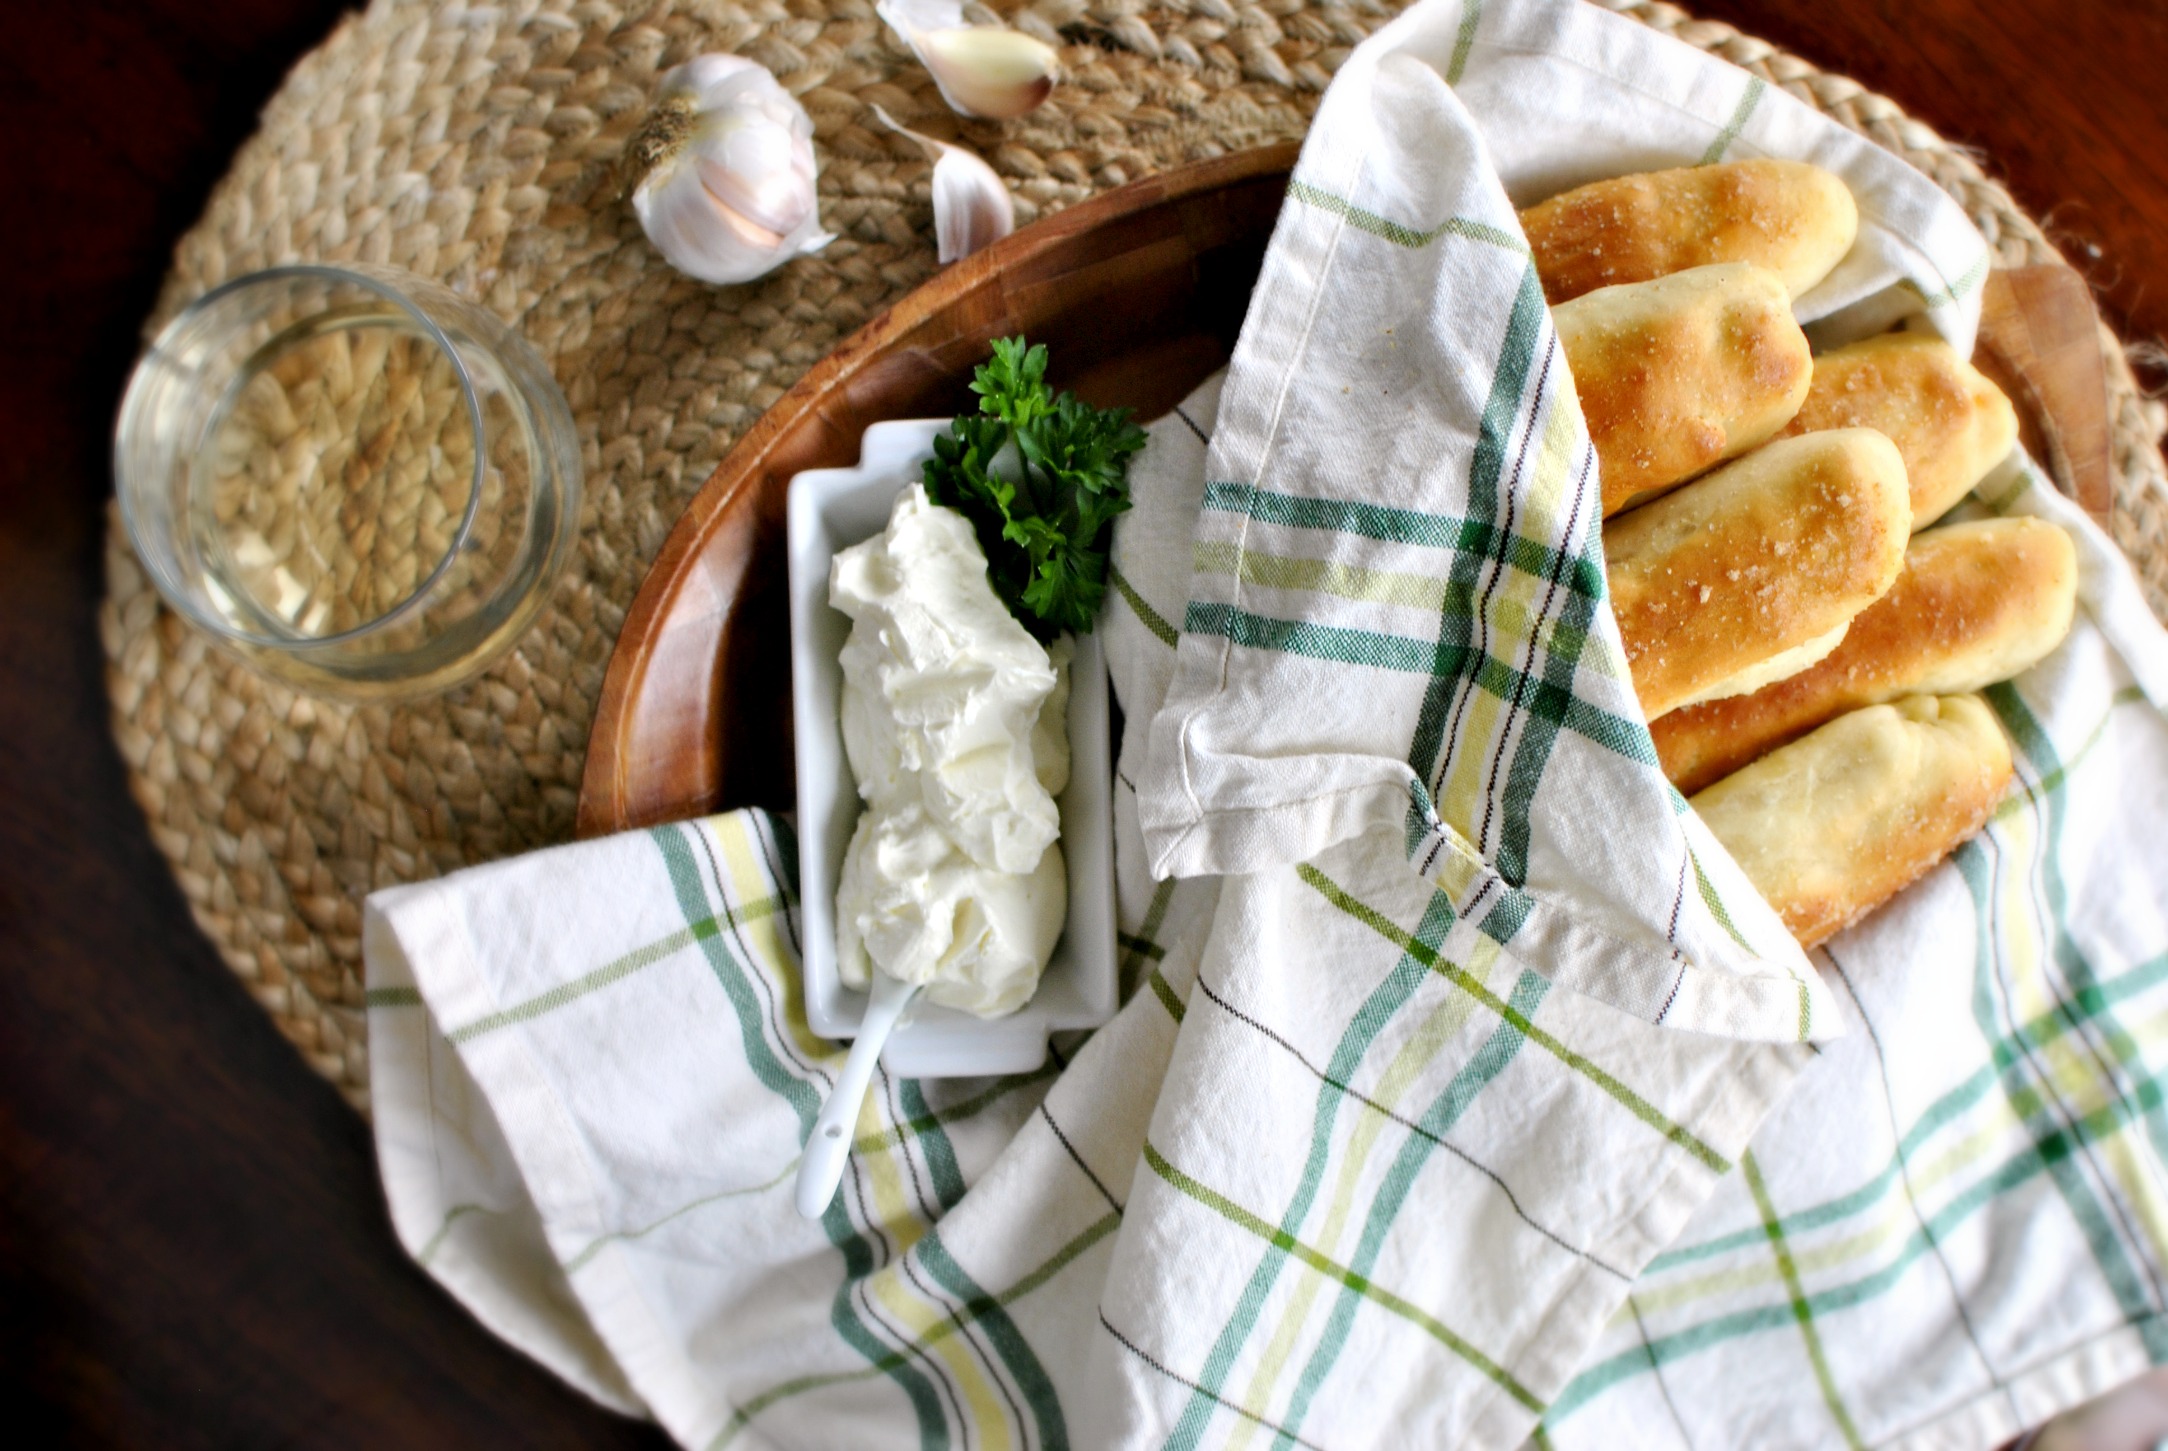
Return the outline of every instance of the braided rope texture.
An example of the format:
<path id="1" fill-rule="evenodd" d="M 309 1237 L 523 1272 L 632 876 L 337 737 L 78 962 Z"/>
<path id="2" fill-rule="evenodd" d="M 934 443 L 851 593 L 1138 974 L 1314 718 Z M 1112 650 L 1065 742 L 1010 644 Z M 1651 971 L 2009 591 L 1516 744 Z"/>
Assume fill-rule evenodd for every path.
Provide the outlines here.
<path id="1" fill-rule="evenodd" d="M 116 735 L 136 796 L 204 931 L 288 1038 L 365 1113 L 367 1074 L 360 950 L 361 900 L 369 891 L 569 839 L 594 701 L 627 607 L 672 522 L 732 444 L 802 373 L 854 330 L 935 273 L 928 165 L 911 144 L 877 129 L 870 107 L 979 148 L 1012 186 L 1020 224 L 1157 169 L 1301 134 L 1335 67 L 1401 0 L 1028 0 L 1004 18 L 1060 48 L 1066 81 L 1038 112 L 1004 124 L 958 121 L 867 0 L 381 0 L 346 22 L 291 74 L 177 254 L 149 332 L 197 295 L 239 273 L 295 260 L 384 262 L 436 278 L 509 318 L 554 370 L 576 417 L 587 477 L 578 556 L 537 626 L 479 681 L 441 698 L 396 707 L 325 704 L 258 677 L 163 610 L 113 519 L 100 621 Z M 755 284 L 715 289 L 668 269 L 610 194 L 612 164 L 663 70 L 714 49 L 758 59 L 803 101 L 815 125 L 823 222 L 838 240 Z M 1902 155 L 1959 198 L 2007 264 L 2054 259 L 2052 245 L 1978 163 L 1884 99 L 1736 31 L 1647 0 L 1598 1 L 1754 72 Z M 2156 445 L 2168 415 L 2140 395 L 2111 336 L 2117 539 L 2142 564 L 2154 607 L 2168 616 L 2168 483 Z"/>

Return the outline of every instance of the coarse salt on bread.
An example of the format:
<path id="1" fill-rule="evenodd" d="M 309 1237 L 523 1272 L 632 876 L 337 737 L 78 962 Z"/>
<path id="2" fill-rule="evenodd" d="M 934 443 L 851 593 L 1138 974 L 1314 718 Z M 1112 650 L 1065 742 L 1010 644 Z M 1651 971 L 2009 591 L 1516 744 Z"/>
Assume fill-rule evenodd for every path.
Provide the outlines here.
<path id="1" fill-rule="evenodd" d="M 1648 172 L 1595 182 L 1553 197 L 1519 214 L 1548 300 L 1555 305 L 1602 287 L 1639 282 L 1715 262 L 1753 262 L 1779 273 L 1791 296 L 1798 297 L 1828 274 L 1852 247 L 1858 228 L 1858 205 L 1840 178 L 1808 163 L 1769 159 L 1749 160 Z"/>
<path id="2" fill-rule="evenodd" d="M 2007 395 L 1938 337 L 1917 333 L 1892 333 L 1858 341 L 1814 358 L 1810 389 L 1783 433 L 1796 434 L 1838 427 L 1870 426 L 1890 437 L 1905 459 L 1911 487 L 1915 531 L 1924 528 L 1943 515 L 2009 454 L 2018 437 L 2017 415 Z"/>
<path id="3" fill-rule="evenodd" d="M 1820 640 L 1844 626 L 1889 588 L 1902 567 L 1911 518 L 1903 462 L 1891 441 L 1869 429 L 1844 429 L 1773 442 L 1680 490 L 1605 523 L 1602 535 L 1609 589 L 1636 692 L 1648 720 L 1736 683 L 1776 656 Z"/>
<path id="4" fill-rule="evenodd" d="M 2075 545 L 2061 528 L 2040 518 L 2016 517 L 1945 526 L 1913 536 L 1901 573 L 1888 592 L 1852 621 L 1839 647 L 1817 665 L 1748 695 L 1681 708 L 1650 724 L 1661 766 L 1680 792 L 1692 793 L 1846 711 L 1917 693 L 1948 694 L 1978 691 L 2028 670 L 2060 644 L 2073 623 L 2077 582 Z"/>

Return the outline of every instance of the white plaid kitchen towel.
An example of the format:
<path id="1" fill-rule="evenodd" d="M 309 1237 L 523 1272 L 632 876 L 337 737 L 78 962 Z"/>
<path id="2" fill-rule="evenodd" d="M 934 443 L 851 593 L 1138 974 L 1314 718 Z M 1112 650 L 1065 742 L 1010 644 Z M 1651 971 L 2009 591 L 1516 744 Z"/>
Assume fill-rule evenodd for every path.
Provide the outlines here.
<path id="1" fill-rule="evenodd" d="M 485 1322 L 608 1404 L 650 1412 L 686 1446 L 928 1447 L 1989 1444 L 2168 1355 L 2161 1071 L 2168 1058 L 2168 648 L 2114 550 L 2017 460 L 1969 508 L 2050 514 L 2080 537 L 2083 609 L 2064 649 L 1991 699 L 2018 747 L 2020 785 L 1978 841 L 1809 964 L 1653 770 L 1603 598 L 1591 459 L 1509 205 L 1595 175 L 1731 155 L 1801 155 L 1844 173 L 1863 203 L 1861 247 L 1801 308 L 1832 339 L 1913 315 L 1969 347 L 1985 245 L 1926 179 L 1754 79 L 1623 19 L 1559 0 L 1424 0 L 1351 56 L 1319 110 L 1231 372 L 1155 429 L 1119 539 L 1107 654 L 1128 720 L 1116 796 L 1125 1007 L 1038 1073 L 993 1081 L 878 1081 L 842 1194 L 818 1226 L 789 1210 L 797 1152 L 841 1055 L 807 1030 L 796 964 L 793 845 L 787 825 L 752 811 L 547 852 L 373 897 L 364 925 L 379 1158 L 402 1242 Z"/>

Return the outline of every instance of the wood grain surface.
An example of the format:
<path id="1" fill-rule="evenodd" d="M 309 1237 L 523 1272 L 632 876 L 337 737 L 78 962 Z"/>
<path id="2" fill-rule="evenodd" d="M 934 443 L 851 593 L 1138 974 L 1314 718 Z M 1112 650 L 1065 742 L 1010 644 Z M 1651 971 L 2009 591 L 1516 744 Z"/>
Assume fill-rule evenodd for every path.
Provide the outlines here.
<path id="1" fill-rule="evenodd" d="M 78 0 L 68 6 L 8 6 L 0 25 L 0 120 L 10 138 L 0 278 L 0 739 L 8 748 L 0 783 L 0 1380 L 16 1426 L 38 1445 L 213 1446 L 663 1445 L 658 1433 L 600 1412 L 482 1331 L 401 1256 L 388 1228 L 366 1130 L 285 1044 L 196 932 L 135 807 L 109 741 L 95 624 L 109 421 L 167 256 L 280 76 L 338 17 L 333 0 Z M 2138 0 L 1916 0 L 1901 8 L 1807 0 L 1714 0 L 1698 7 L 1888 93 L 1952 138 L 1978 145 L 2104 291 L 2110 318 L 2130 336 L 2168 333 L 2168 9 Z"/>

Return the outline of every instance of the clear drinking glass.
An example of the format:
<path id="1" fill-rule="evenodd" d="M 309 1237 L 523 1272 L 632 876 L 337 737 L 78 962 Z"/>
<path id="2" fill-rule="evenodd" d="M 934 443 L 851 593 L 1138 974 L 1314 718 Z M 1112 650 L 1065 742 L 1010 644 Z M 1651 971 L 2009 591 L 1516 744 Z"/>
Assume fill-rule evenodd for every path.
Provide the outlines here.
<path id="1" fill-rule="evenodd" d="M 485 669 L 532 621 L 570 555 L 579 504 L 581 459 L 568 404 L 539 358 L 492 314 L 435 283 L 386 267 L 287 266 L 235 279 L 192 304 L 166 327 L 134 370 L 114 439 L 116 486 L 129 537 L 161 594 L 179 612 L 267 673 L 319 693 L 374 700 L 443 690 Z"/>

